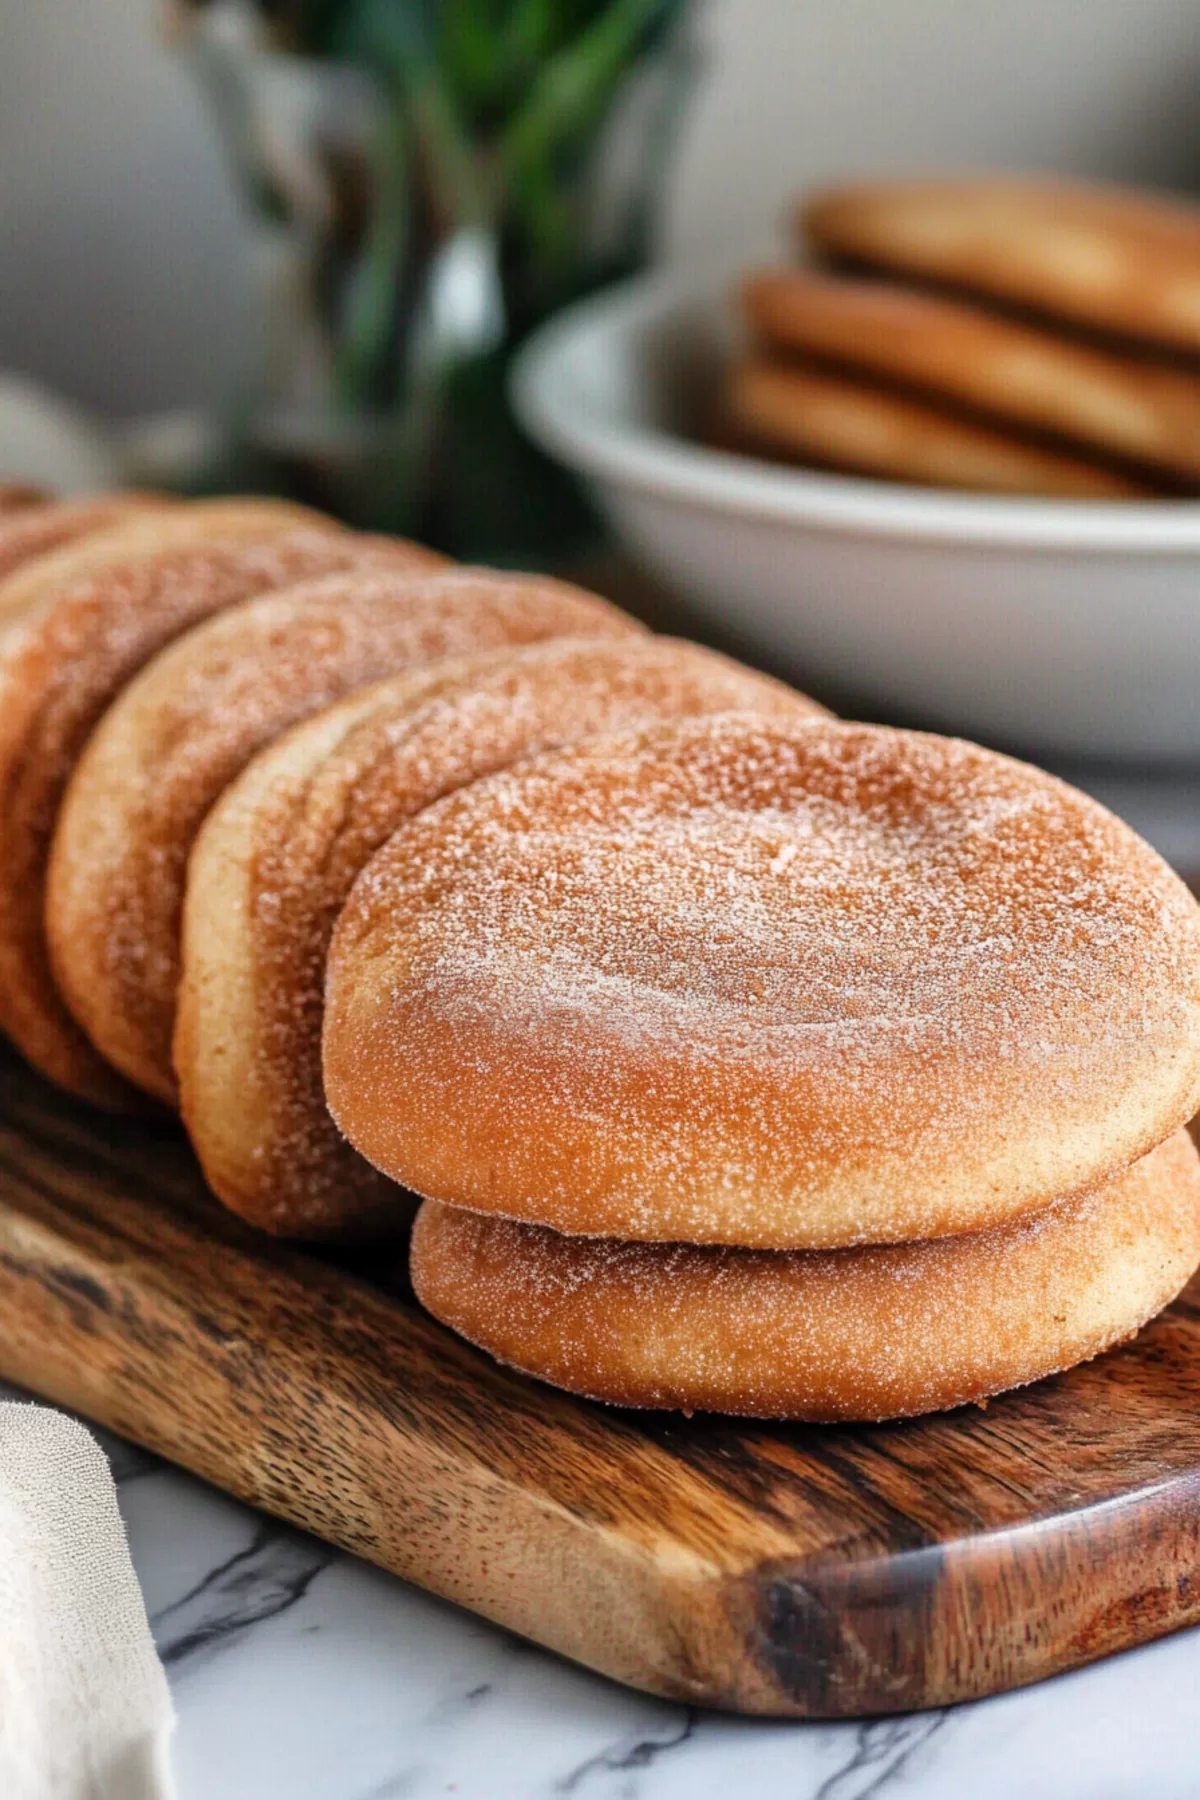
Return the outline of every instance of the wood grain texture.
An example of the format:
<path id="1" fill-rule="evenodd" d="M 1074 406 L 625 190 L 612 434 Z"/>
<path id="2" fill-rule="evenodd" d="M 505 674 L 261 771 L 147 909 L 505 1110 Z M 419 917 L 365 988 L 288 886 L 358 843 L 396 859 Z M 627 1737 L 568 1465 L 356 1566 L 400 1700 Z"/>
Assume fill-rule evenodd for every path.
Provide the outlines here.
<path id="1" fill-rule="evenodd" d="M 0 1060 L 0 1375 L 80 1410 L 247 1500 L 602 1672 L 662 1696 L 760 1714 L 843 1717 L 947 1704 L 1037 1680 L 1200 1619 L 1200 1286 L 1194 1286 L 1132 1345 L 1080 1370 L 978 1409 L 889 1428 L 780 1428 L 603 1411 L 507 1374 L 436 1326 L 404 1297 L 403 1256 L 342 1267 L 263 1239 L 215 1206 L 175 1128 L 101 1118 L 60 1097 L 6 1057 Z"/>

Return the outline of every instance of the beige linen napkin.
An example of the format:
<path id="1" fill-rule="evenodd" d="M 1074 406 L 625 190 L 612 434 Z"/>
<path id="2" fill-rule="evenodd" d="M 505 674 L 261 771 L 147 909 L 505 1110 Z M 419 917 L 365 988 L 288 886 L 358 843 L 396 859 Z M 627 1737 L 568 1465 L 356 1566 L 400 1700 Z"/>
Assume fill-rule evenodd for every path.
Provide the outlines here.
<path id="1" fill-rule="evenodd" d="M 167 1683 L 152 1642 L 140 1591 L 133 1571 L 106 1457 L 90 1434 L 69 1416 L 26 1403 L 0 1402 L 0 1795 L 5 1800 L 169 1800 L 173 1792 L 166 1751 L 174 1719 Z"/>

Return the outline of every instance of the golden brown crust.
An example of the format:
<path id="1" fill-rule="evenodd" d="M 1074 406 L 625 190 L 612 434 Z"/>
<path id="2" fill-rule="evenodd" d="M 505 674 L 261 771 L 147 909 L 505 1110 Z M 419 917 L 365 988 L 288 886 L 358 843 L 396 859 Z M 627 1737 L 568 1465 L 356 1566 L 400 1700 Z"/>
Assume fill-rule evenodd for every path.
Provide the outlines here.
<path id="1" fill-rule="evenodd" d="M 8 515 L 48 504 L 55 498 L 50 490 L 34 483 L 6 480 L 0 482 L 0 514 Z"/>
<path id="2" fill-rule="evenodd" d="M 916 388 L 1014 425 L 1057 435 L 1100 453 L 1152 465 L 1192 482 L 1200 478 L 1200 378 L 1095 349 L 960 302 L 880 281 L 855 280 L 796 270 L 778 270 L 749 276 L 740 289 L 743 310 L 759 336 L 774 349 L 819 357 Z"/>
<path id="3" fill-rule="evenodd" d="M 143 515 L 177 514 L 182 510 L 179 503 L 148 495 L 129 493 L 102 496 L 86 500 L 50 502 L 23 506 L 0 506 L 0 623 L 4 618 L 3 583 L 20 568 L 38 558 Z"/>
<path id="4" fill-rule="evenodd" d="M 863 264 L 949 284 L 1079 324 L 1189 351 L 1200 349 L 1200 210 L 1193 204 L 1146 192 L 1053 178 L 965 177 L 959 179 L 868 181 L 829 188 L 810 197 L 801 207 L 802 230 L 822 251 Z"/>
<path id="5" fill-rule="evenodd" d="M 192 548 L 206 536 L 232 538 L 304 527 L 340 533 L 342 529 L 332 520 L 299 505 L 283 501 L 234 499 L 191 502 L 143 500 L 135 495 L 136 504 L 114 519 L 92 524 L 16 567 L 0 583 L 0 629 L 66 588 L 138 559 Z"/>
<path id="6" fill-rule="evenodd" d="M 728 419 L 747 447 L 873 477 L 968 490 L 1081 499 L 1129 499 L 1154 495 L 1152 484 L 1091 464 L 1076 455 L 1024 442 L 1014 434 L 939 409 L 936 405 L 838 374 L 755 353 L 730 369 L 727 397 Z"/>
<path id="7" fill-rule="evenodd" d="M 214 611 L 253 594 L 319 571 L 351 565 L 363 554 L 375 560 L 386 552 L 296 508 L 268 502 L 225 502 L 110 532 L 27 567 L 0 589 L 0 610 L 20 587 L 23 607 L 0 636 L 0 1026 L 38 1069 L 71 1091 L 104 1105 L 122 1105 L 130 1094 L 82 1035 L 58 995 L 49 968 L 43 921 L 46 865 L 59 804 L 74 765 L 95 723 L 126 681 L 171 638 Z"/>
<path id="8" fill-rule="evenodd" d="M 411 1264 L 416 1295 L 438 1319 L 506 1363 L 572 1392 L 618 1404 L 821 1421 L 882 1420 L 946 1409 L 1026 1384 L 1085 1361 L 1132 1335 L 1176 1295 L 1200 1262 L 1200 1162 L 1182 1130 L 1109 1185 L 1004 1228 L 934 1242 L 822 1252 L 766 1252 L 561 1237 L 548 1230 L 425 1203 L 414 1228 Z"/>
<path id="9" fill-rule="evenodd" d="M 234 1210 L 275 1232 L 314 1236 L 394 1225 L 405 1196 L 350 1149 L 330 1120 L 321 1087 L 320 1038 L 325 957 L 333 924 L 357 874 L 399 823 L 445 794 L 528 755 L 593 734 L 664 718 L 751 707 L 776 714 L 828 716 L 796 692 L 699 647 L 658 638 L 606 641 L 575 638 L 448 664 L 368 690 L 308 721 L 259 755 L 210 813 L 189 861 L 175 1060 L 185 1121 L 211 1185 Z"/>
<path id="10" fill-rule="evenodd" d="M 170 1055 L 179 975 L 180 924 L 187 857 L 209 807 L 255 752 L 294 723 L 362 685 L 438 658 L 566 634 L 628 635 L 642 629 L 605 601 L 551 578 L 464 569 L 400 569 L 393 573 L 351 571 L 276 592 L 222 612 L 166 648 L 127 686 L 105 715 L 80 759 L 60 813 L 47 887 L 47 928 L 53 970 L 66 1003 L 102 1054 L 134 1083 L 170 1105 L 177 1096 Z"/>
<path id="11" fill-rule="evenodd" d="M 1099 805 L 1041 772 L 960 741 L 863 725 L 726 717 L 593 742 L 481 781 L 403 826 L 360 875 L 338 923 L 327 966 L 324 1066 L 327 1100 L 342 1131 L 376 1166 L 424 1196 L 582 1234 L 805 1248 L 930 1237 L 998 1224 L 1113 1174 L 1187 1120 L 1200 1100 L 1200 908 L 1158 856 Z"/>

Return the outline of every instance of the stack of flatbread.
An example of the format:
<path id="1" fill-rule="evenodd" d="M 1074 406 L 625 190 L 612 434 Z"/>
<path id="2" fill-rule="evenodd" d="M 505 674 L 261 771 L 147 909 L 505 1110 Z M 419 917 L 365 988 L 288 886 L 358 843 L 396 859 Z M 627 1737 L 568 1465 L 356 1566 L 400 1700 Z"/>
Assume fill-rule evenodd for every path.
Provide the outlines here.
<path id="1" fill-rule="evenodd" d="M 1200 493 L 1200 208 L 1166 196 L 1060 180 L 992 177 L 869 182 L 824 190 L 799 205 L 796 227 L 817 265 L 752 273 L 738 290 L 752 345 L 730 373 L 725 421 L 739 446 L 770 456 L 879 478 L 964 489 L 1103 500 Z"/>

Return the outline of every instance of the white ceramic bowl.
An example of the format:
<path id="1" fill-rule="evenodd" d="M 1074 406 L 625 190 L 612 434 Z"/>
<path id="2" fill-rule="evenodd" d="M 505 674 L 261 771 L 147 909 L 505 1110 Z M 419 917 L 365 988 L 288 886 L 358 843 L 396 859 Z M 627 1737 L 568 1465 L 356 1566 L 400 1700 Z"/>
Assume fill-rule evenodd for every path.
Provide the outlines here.
<path id="1" fill-rule="evenodd" d="M 582 474 L 629 549 L 703 613 L 734 630 L 775 666 L 862 697 L 876 709 L 1044 753 L 1183 760 L 1200 755 L 1200 502 L 1090 503 L 966 495 L 788 468 L 705 448 L 685 435 L 714 388 L 733 331 L 722 283 L 702 292 L 652 278 L 615 289 L 569 309 L 542 329 L 520 357 L 513 378 L 514 404 L 534 440 Z"/>

